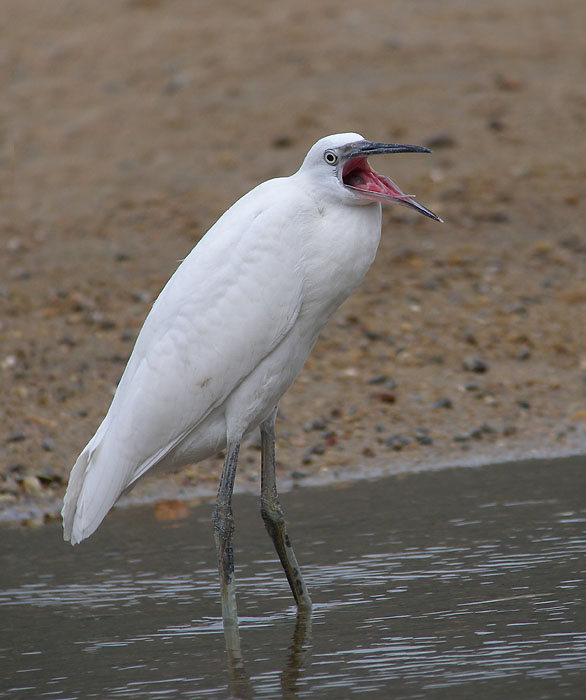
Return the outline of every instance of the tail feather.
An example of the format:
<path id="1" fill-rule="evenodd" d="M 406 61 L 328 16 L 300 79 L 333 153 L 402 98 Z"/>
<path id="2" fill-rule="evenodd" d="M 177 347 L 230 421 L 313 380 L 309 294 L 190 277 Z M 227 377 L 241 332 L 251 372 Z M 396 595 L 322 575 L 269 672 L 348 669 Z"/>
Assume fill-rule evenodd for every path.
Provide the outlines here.
<path id="1" fill-rule="evenodd" d="M 112 461 L 103 452 L 107 424 L 105 420 L 95 435 L 81 453 L 72 469 L 61 513 L 63 519 L 64 539 L 75 545 L 91 535 L 98 527 L 123 490 L 117 478 L 108 478 L 110 470 L 97 467 L 103 460 L 107 464 Z"/>
<path id="2" fill-rule="evenodd" d="M 93 451 L 88 444 L 78 458 L 72 470 L 64 500 L 63 507 L 61 513 L 63 520 L 64 540 L 69 541 L 73 544 L 77 544 L 80 540 L 74 536 L 74 526 L 78 513 L 78 504 L 80 495 L 83 488 L 87 470 L 93 454 Z"/>

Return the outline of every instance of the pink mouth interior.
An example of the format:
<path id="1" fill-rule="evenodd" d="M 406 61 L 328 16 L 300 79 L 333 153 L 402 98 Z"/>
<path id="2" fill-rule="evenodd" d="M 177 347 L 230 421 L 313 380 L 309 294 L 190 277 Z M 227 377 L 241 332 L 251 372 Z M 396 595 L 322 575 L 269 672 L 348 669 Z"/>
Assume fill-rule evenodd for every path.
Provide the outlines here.
<path id="1" fill-rule="evenodd" d="M 366 157 L 359 157 L 349 160 L 345 165 L 342 178 L 345 185 L 354 189 L 363 191 L 366 194 L 381 195 L 384 197 L 390 197 L 396 200 L 408 200 L 414 196 L 403 193 L 389 178 L 378 173 L 371 168 Z"/>

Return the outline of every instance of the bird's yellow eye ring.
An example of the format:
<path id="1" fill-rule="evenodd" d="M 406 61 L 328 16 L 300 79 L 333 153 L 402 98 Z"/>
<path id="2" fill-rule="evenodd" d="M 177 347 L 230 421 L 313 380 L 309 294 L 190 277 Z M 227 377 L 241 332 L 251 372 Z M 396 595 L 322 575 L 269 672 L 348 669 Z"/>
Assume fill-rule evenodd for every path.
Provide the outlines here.
<path id="1" fill-rule="evenodd" d="M 329 165 L 336 165 L 338 162 L 338 157 L 336 153 L 334 151 L 330 150 L 326 150 L 324 154 L 324 158 L 325 162 Z"/>

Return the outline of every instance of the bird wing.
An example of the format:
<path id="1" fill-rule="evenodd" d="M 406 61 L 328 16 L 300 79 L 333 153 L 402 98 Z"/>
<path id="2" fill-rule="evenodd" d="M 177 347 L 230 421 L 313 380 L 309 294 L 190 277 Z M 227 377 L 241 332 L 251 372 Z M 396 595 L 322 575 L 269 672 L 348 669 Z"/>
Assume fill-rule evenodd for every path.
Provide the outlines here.
<path id="1" fill-rule="evenodd" d="M 92 533 L 125 488 L 158 462 L 230 395 L 248 375 L 284 338 L 297 318 L 302 300 L 303 275 L 299 263 L 298 208 L 276 180 L 257 187 L 232 207 L 210 230 L 181 265 L 158 297 L 143 326 L 106 418 L 74 466 L 64 508 L 65 535 L 73 531 L 72 541 L 78 541 Z"/>

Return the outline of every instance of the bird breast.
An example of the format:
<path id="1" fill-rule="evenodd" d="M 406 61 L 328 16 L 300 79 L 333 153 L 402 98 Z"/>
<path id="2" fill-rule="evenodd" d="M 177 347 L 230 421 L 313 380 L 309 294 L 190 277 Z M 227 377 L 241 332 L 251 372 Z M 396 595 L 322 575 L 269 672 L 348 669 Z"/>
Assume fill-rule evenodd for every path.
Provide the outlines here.
<path id="1" fill-rule="evenodd" d="M 303 236 L 303 261 L 305 281 L 301 315 L 313 318 L 319 331 L 339 306 L 362 282 L 376 255 L 381 233 L 381 206 L 377 202 L 363 206 L 352 206 L 326 207 L 313 229 Z"/>

